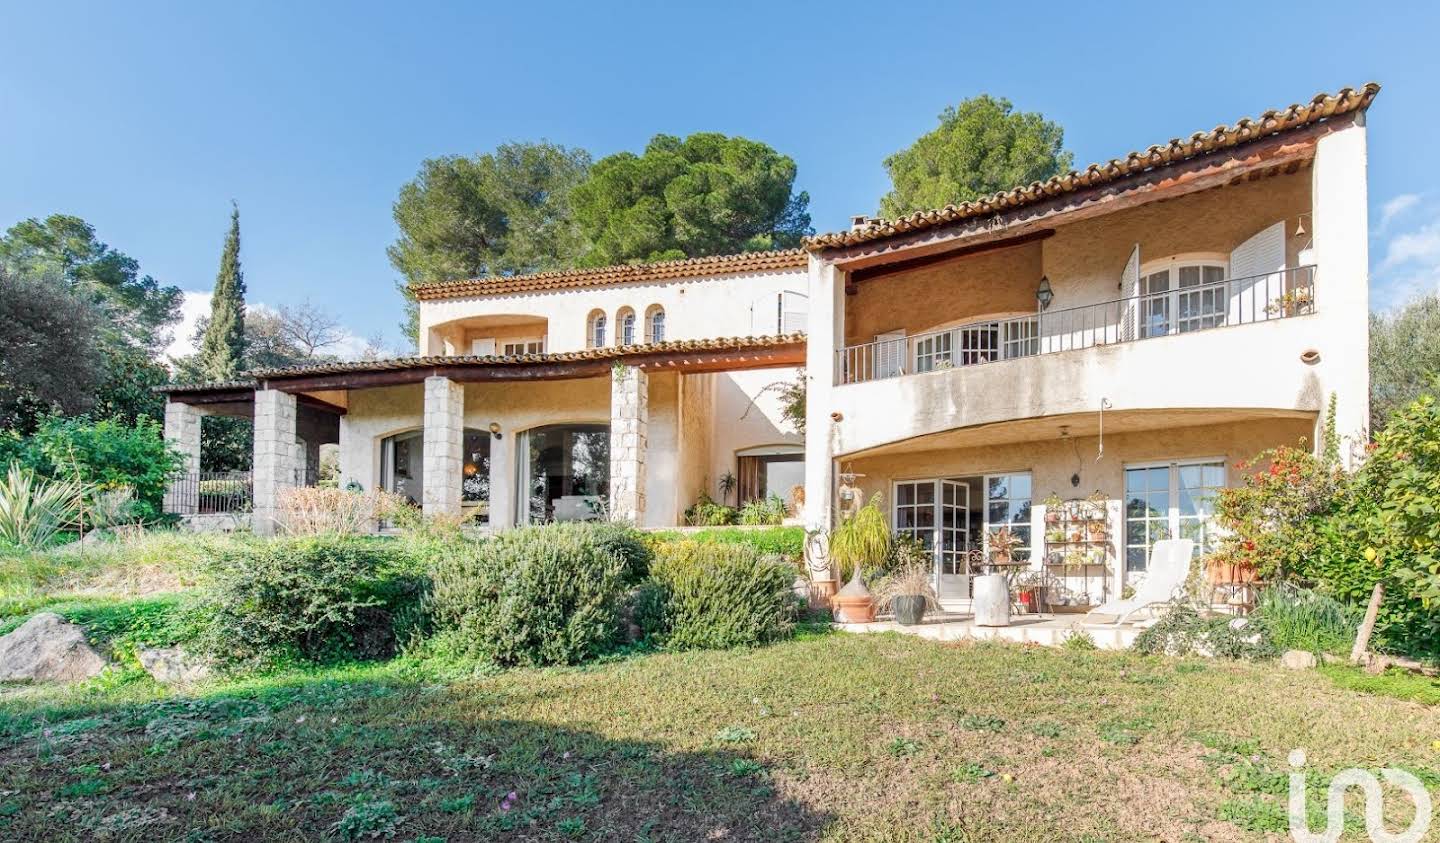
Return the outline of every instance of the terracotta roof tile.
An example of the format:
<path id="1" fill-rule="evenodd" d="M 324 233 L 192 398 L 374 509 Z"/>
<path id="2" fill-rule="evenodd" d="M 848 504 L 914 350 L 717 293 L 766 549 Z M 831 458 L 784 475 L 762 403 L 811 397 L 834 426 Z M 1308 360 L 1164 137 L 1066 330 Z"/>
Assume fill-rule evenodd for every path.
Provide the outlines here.
<path id="1" fill-rule="evenodd" d="M 624 346 L 610 346 L 579 351 L 505 356 L 500 355 L 424 356 L 367 361 L 330 362 L 284 368 L 257 370 L 247 373 L 258 379 L 265 379 L 351 372 L 372 372 L 441 366 L 508 366 L 602 360 L 622 360 L 628 357 L 653 354 L 762 349 L 794 345 L 806 341 L 803 332 L 789 335 L 733 337 L 672 341 Z"/>
<path id="2" fill-rule="evenodd" d="M 642 264 L 628 264 L 586 269 L 572 269 L 503 277 L 491 277 L 416 285 L 412 289 L 417 299 L 424 301 L 458 297 L 469 297 L 606 286 L 618 284 L 798 268 L 807 265 L 808 255 L 803 249 L 753 252 Z"/>
<path id="3" fill-rule="evenodd" d="M 854 230 L 824 234 L 807 239 L 804 245 L 811 252 L 849 246 L 1015 209 L 1061 195 L 1105 184 L 1155 168 L 1166 166 L 1218 151 L 1232 148 L 1282 132 L 1367 108 L 1381 88 L 1372 81 L 1359 89 L 1343 88 L 1335 94 L 1318 94 L 1308 103 L 1264 112 L 1257 119 L 1243 118 L 1231 126 L 1221 125 L 1207 132 L 1196 132 L 1188 140 L 1177 139 L 1101 164 L 1092 164 L 1084 169 L 994 194 L 978 200 L 915 213 L 894 219 L 876 220 Z"/>

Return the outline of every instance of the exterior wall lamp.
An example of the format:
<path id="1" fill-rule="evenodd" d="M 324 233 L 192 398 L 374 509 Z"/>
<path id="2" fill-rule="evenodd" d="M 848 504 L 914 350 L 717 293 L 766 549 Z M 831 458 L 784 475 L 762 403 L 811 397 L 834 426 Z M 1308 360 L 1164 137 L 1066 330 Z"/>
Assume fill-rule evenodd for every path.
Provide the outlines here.
<path id="1" fill-rule="evenodd" d="M 493 422 L 489 424 L 488 429 L 493 436 L 497 440 L 502 438 L 501 427 L 498 422 Z"/>
<path id="2" fill-rule="evenodd" d="M 1048 277 L 1042 276 L 1036 291 L 1036 299 L 1041 311 L 1047 310 L 1053 299 L 1053 292 Z"/>

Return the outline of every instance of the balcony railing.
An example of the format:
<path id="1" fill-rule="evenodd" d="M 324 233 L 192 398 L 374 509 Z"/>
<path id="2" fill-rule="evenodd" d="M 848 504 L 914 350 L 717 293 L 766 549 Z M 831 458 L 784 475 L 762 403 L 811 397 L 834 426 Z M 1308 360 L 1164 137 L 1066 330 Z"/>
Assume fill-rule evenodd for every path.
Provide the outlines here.
<path id="1" fill-rule="evenodd" d="M 231 471 L 227 472 L 188 472 L 179 474 L 172 478 L 166 494 L 164 503 L 166 512 L 181 514 L 227 514 L 249 512 L 253 505 L 253 487 L 251 471 Z"/>
<path id="2" fill-rule="evenodd" d="M 1188 286 L 1175 287 L 1138 296 L 1007 319 L 971 323 L 922 334 L 895 337 L 844 347 L 836 352 L 836 384 L 848 384 L 1147 339 L 1309 314 L 1316 308 L 1313 264 L 1273 273 Z"/>

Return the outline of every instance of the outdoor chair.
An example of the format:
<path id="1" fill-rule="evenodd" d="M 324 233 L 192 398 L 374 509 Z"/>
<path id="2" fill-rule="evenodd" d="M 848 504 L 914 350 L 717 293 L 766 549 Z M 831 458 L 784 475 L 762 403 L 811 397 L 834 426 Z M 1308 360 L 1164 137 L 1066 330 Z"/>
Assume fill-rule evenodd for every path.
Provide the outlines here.
<path id="1" fill-rule="evenodd" d="M 1112 600 L 1094 608 L 1084 616 L 1087 621 L 1093 615 L 1114 615 L 1117 626 L 1139 611 L 1169 603 L 1183 586 L 1190 570 L 1194 543 L 1191 539 L 1167 539 L 1157 541 L 1152 548 L 1148 573 L 1131 598 Z"/>

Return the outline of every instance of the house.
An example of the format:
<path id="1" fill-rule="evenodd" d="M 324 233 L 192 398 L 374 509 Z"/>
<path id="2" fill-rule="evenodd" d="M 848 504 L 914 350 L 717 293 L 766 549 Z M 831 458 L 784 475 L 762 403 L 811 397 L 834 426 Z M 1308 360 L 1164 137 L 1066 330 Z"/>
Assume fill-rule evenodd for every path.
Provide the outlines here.
<path id="1" fill-rule="evenodd" d="M 822 532 L 863 500 L 880 499 L 895 530 L 921 542 L 934 557 L 941 601 L 960 606 L 1001 530 L 1016 544 L 1012 560 L 1051 580 L 1060 600 L 1077 605 L 1100 602 L 1144 575 L 1152 542 L 1167 536 L 1192 537 L 1201 552 L 1216 540 L 1208 503 L 1215 490 L 1240 481 L 1236 462 L 1280 444 L 1317 443 L 1332 399 L 1338 430 L 1356 442 L 1367 420 L 1368 272 L 1365 114 L 1379 87 L 1367 84 L 976 201 L 891 220 L 857 219 L 850 230 L 814 237 L 800 250 L 429 285 L 419 290 L 422 357 L 256 372 L 251 383 L 170 387 L 166 432 L 198 465 L 198 416 L 206 412 L 253 414 L 256 422 L 254 516 L 257 530 L 274 517 L 274 490 L 313 467 L 317 442 L 339 441 L 344 482 L 405 493 L 429 511 L 455 513 L 470 507 L 492 527 L 591 515 L 596 498 L 643 526 L 670 526 L 726 473 L 742 478 L 742 495 L 778 493 L 800 505 L 807 528 Z M 782 421 L 773 388 L 804 366 L 807 430 L 803 440 Z M 833 588 L 823 553 L 810 561 L 820 588 Z"/>

